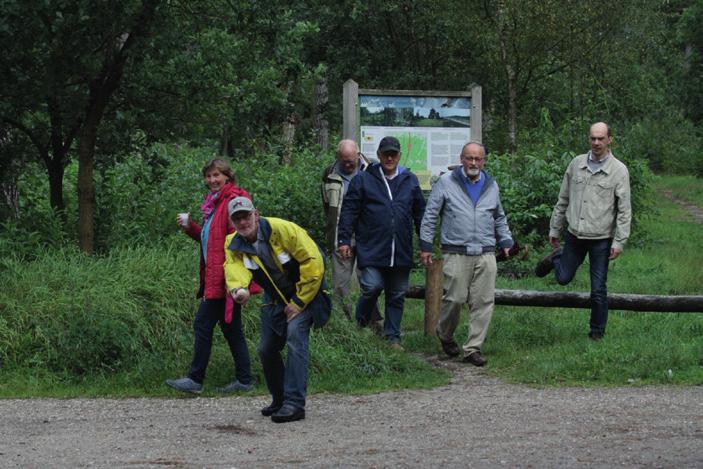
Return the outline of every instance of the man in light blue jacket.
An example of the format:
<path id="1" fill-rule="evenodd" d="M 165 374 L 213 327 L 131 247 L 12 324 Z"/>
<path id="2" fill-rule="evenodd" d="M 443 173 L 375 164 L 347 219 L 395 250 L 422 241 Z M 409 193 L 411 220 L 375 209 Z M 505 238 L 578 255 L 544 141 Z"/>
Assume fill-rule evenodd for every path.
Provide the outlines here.
<path id="1" fill-rule="evenodd" d="M 443 258 L 444 290 L 439 320 L 436 331 L 444 352 L 453 357 L 461 354 L 453 335 L 459 322 L 462 305 L 469 299 L 469 329 L 468 340 L 463 347 L 463 361 L 478 366 L 484 366 L 487 361 L 480 352 L 488 330 L 494 306 L 495 282 L 497 270 L 495 254 L 496 248 L 500 248 L 507 258 L 514 243 L 500 199 L 499 189 L 495 180 L 483 170 L 486 155 L 485 148 L 480 143 L 468 142 L 462 149 L 460 157 L 461 165 L 449 173 L 442 175 L 433 186 L 421 225 L 420 233 L 421 261 L 426 267 L 432 263 L 432 247 L 437 221 L 441 215 L 440 241 Z"/>

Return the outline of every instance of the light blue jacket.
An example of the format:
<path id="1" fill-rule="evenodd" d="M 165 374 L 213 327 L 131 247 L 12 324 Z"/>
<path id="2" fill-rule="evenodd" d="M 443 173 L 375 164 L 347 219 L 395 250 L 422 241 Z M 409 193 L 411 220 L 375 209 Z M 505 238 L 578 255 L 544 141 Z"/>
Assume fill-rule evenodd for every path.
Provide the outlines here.
<path id="1" fill-rule="evenodd" d="M 479 255 L 489 252 L 494 252 L 497 248 L 510 248 L 514 243 L 500 199 L 499 187 L 494 179 L 482 170 L 482 176 L 486 179 L 476 204 L 472 201 L 464 185 L 463 167 L 459 166 L 451 172 L 441 176 L 433 186 L 426 207 L 420 230 L 420 246 L 422 251 L 431 253 L 437 221 L 441 215 L 440 243 L 443 253 L 459 253 L 469 255 Z"/>

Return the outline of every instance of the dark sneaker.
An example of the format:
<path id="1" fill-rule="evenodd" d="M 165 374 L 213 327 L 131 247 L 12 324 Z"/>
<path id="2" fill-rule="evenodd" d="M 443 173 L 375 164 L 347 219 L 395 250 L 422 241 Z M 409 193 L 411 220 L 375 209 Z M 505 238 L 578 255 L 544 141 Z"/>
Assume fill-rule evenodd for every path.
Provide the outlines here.
<path id="1" fill-rule="evenodd" d="M 176 390 L 183 392 L 198 394 L 202 392 L 203 388 L 202 384 L 196 382 L 187 376 L 182 378 L 174 379 L 170 379 L 166 380 L 165 384 Z"/>
<path id="2" fill-rule="evenodd" d="M 446 341 L 441 338 L 437 331 L 437 336 L 441 344 L 443 351 L 450 357 L 456 357 L 460 354 L 460 350 L 457 343 L 453 339 L 449 341 Z"/>
<path id="3" fill-rule="evenodd" d="M 590 331 L 588 335 L 588 338 L 593 341 L 600 341 L 602 338 L 603 340 L 604 335 L 602 332 L 596 331 Z"/>
<path id="4" fill-rule="evenodd" d="M 254 388 L 253 384 L 244 384 L 236 380 L 224 387 L 219 388 L 215 389 L 220 393 L 227 394 L 238 392 L 248 392 L 253 390 Z"/>
<path id="5" fill-rule="evenodd" d="M 481 355 L 480 351 L 475 351 L 469 355 L 464 357 L 462 361 L 466 363 L 470 363 L 475 366 L 480 367 L 484 366 L 488 361 Z"/>
<path id="6" fill-rule="evenodd" d="M 553 250 L 550 254 L 542 258 L 538 263 L 535 269 L 535 273 L 537 277 L 544 277 L 550 273 L 554 269 L 553 258 L 562 253 L 562 248 L 558 248 Z"/>

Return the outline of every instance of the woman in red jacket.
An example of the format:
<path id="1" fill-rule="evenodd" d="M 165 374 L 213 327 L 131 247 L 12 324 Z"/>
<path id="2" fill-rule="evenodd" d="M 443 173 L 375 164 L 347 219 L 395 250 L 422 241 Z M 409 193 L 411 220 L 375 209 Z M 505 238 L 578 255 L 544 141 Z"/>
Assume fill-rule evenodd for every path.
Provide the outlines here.
<path id="1" fill-rule="evenodd" d="M 200 286 L 198 296 L 202 301 L 194 321 L 195 342 L 192 362 L 187 377 L 166 380 L 167 385 L 179 391 L 194 393 L 201 393 L 211 351 L 214 328 L 218 321 L 224 336 L 228 343 L 235 365 L 235 381 L 223 388 L 217 389 L 221 392 L 249 391 L 253 389 L 251 373 L 250 357 L 242 329 L 241 305 L 234 305 L 226 291 L 223 266 L 225 255 L 224 245 L 226 236 L 235 230 L 230 223 L 227 211 L 228 202 L 235 197 L 242 196 L 252 199 L 246 191 L 235 184 L 234 172 L 225 160 L 217 158 L 208 162 L 202 170 L 206 185 L 210 190 L 201 207 L 203 218 L 202 226 L 192 221 L 188 215 L 178 215 L 178 222 L 182 230 L 201 245 L 200 266 Z"/>

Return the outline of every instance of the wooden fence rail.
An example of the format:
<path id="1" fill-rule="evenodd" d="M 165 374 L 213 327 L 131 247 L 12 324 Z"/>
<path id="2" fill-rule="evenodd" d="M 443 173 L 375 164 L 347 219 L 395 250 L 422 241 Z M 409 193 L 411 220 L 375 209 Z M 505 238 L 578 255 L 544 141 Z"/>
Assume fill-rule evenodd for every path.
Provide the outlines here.
<path id="1" fill-rule="evenodd" d="M 703 313 L 703 296 L 670 296 L 609 293 L 608 298 L 609 309 L 618 310 L 657 312 L 692 313 Z M 576 292 L 557 292 L 496 289 L 495 294 L 495 304 L 500 305 L 544 307 L 591 308 L 590 293 Z M 408 288 L 407 298 L 425 299 L 425 335 L 433 335 L 438 318 L 442 294 L 442 260 L 435 260 L 428 268 L 426 274 L 426 286 L 413 285 Z"/>

